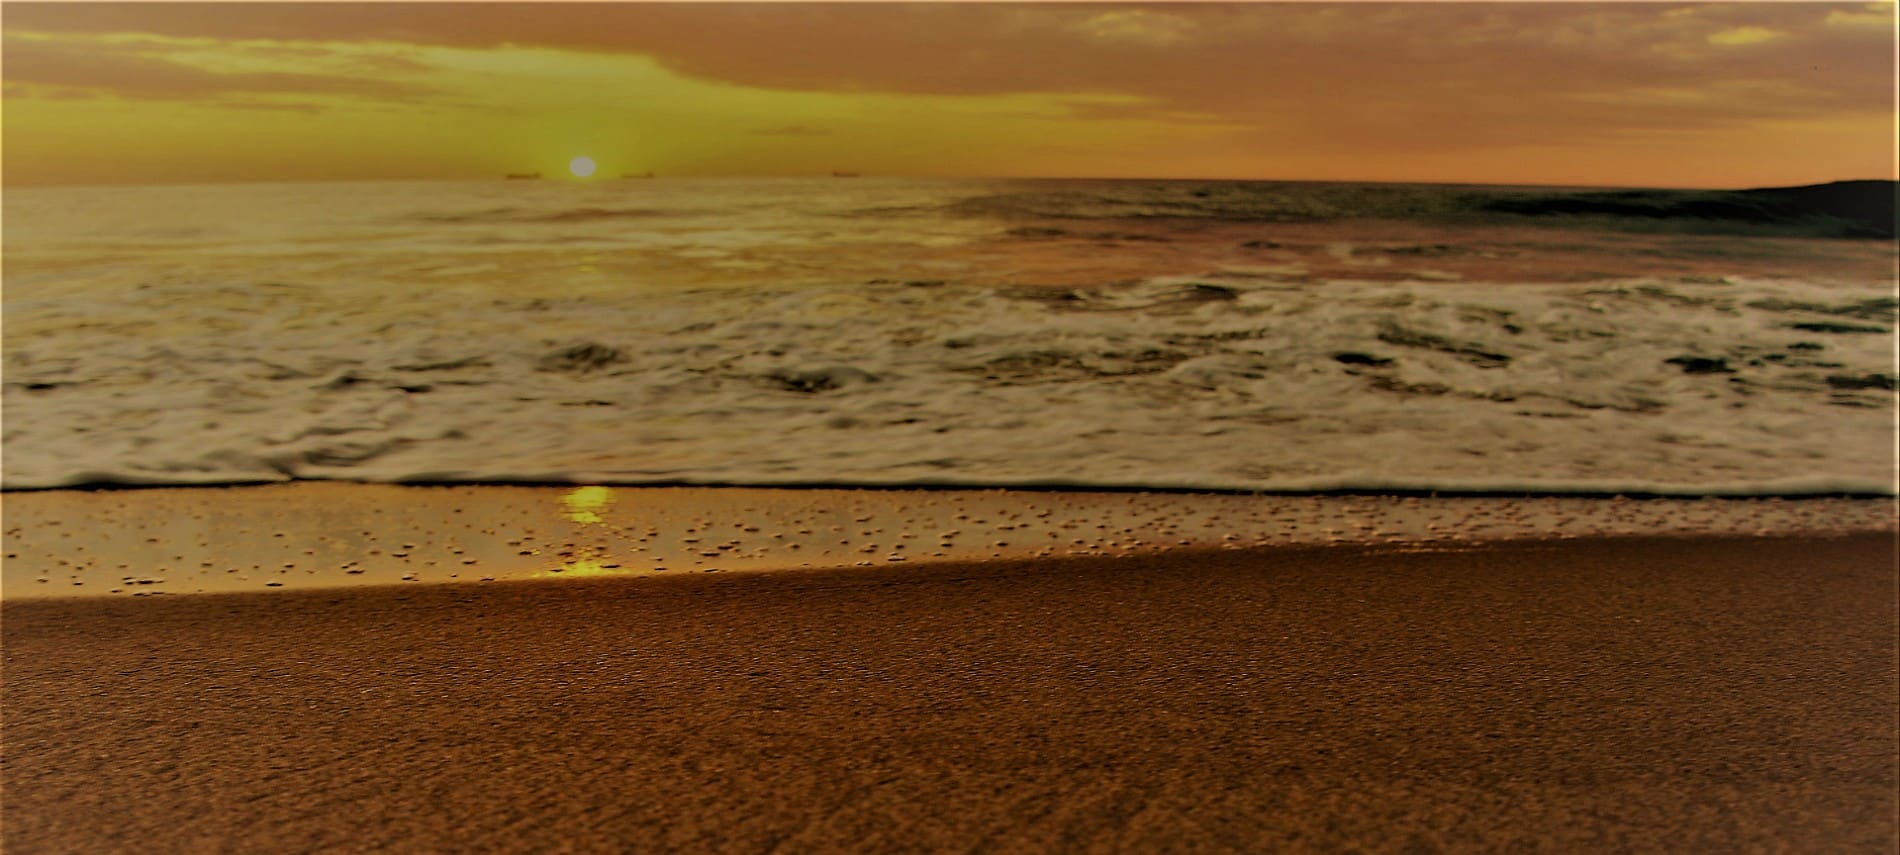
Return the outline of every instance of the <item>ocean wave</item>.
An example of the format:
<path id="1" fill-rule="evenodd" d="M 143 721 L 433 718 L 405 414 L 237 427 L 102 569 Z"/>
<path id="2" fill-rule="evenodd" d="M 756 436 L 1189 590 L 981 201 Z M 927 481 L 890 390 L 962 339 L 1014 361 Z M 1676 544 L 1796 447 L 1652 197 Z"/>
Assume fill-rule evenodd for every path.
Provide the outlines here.
<path id="1" fill-rule="evenodd" d="M 1639 232 L 1890 239 L 1894 238 L 1896 181 L 1845 181 L 1821 185 L 1729 191 L 1697 190 L 1548 190 L 1536 188 L 1271 182 L 1122 182 L 1077 186 L 1062 184 L 975 196 L 949 204 L 944 210 L 955 215 L 1013 220 L 1114 220 L 1175 219 L 1259 223 L 1305 223 L 1352 219 L 1388 219 L 1467 225 L 1523 223 L 1574 227 L 1580 225 Z M 1044 228 L 1042 236 L 1061 236 L 1062 230 Z"/>
<path id="2" fill-rule="evenodd" d="M 415 214 L 408 217 L 413 222 L 454 225 L 465 224 L 570 224 L 649 219 L 677 216 L 679 212 L 650 208 L 608 208 L 587 206 L 550 210 L 509 206 L 505 206 L 476 211 Z"/>
<path id="3" fill-rule="evenodd" d="M 1891 248 L 1870 241 L 1643 237 L 1563 225 L 1613 220 L 1628 229 L 1808 227 L 1814 215 L 1848 220 L 1862 185 L 1724 194 L 1393 185 L 1068 181 L 523 182 L 154 188 L 110 198 L 42 188 L 9 195 L 0 486 L 13 489 L 83 484 L 199 484 L 291 480 L 1141 487 L 1208 490 L 1715 493 L 1893 492 L 1896 325 Z M 1578 209 L 1576 201 L 1643 207 L 1646 213 Z"/>
<path id="4" fill-rule="evenodd" d="M 1891 337 L 1795 326 L 1804 323 L 1892 323 L 1892 298 L 1875 287 L 1744 279 L 1703 283 L 1651 279 L 1589 285 L 1337 282 L 1283 283 L 1217 275 L 1160 277 L 1088 288 L 826 286 L 594 293 L 522 300 L 469 300 L 463 292 L 374 288 L 260 289 L 232 302 L 224 284 L 175 281 L 106 306 L 27 300 L 8 305 L 4 487 L 13 489 L 94 484 L 210 484 L 300 479 L 800 485 L 1145 487 L 1213 490 L 1695 494 L 1893 493 Z"/>

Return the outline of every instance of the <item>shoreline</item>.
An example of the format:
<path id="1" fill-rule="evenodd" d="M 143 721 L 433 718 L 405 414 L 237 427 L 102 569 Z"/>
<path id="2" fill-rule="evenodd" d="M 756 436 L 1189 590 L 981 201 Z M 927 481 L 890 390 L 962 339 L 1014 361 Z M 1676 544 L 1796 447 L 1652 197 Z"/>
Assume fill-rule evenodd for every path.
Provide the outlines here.
<path id="1" fill-rule="evenodd" d="M 1241 495 L 1161 492 L 1060 492 L 1025 490 L 803 490 L 746 488 L 562 486 L 419 486 L 300 482 L 263 486 L 14 493 L 0 495 L 6 514 L 6 560 L 0 564 L 0 600 L 237 591 L 270 591 L 507 580 L 907 566 L 1100 556 L 1149 556 L 1260 547 L 1371 545 L 1404 548 L 1456 548 L 1526 540 L 1646 536 L 1805 536 L 1900 531 L 1900 510 L 1891 498 L 1622 498 L 1359 495 Z"/>
<path id="2" fill-rule="evenodd" d="M 1445 551 L 1277 546 L 1233 550 L 741 574 L 695 574 L 479 586 L 389 586 L 283 594 L 6 602 L 3 607 L 8 849 L 381 848 L 960 848 L 974 846 L 1253 849 L 1554 848 L 1878 850 L 1895 846 L 1895 540 L 1887 532 L 1839 537 L 1578 538 Z"/>
<path id="3" fill-rule="evenodd" d="M 214 600 L 242 606 L 278 599 L 323 599 L 329 602 L 360 594 L 406 596 L 406 592 L 422 592 L 425 596 L 480 591 L 509 591 L 524 597 L 571 587 L 606 594 L 631 590 L 628 585 L 671 584 L 679 580 L 730 580 L 739 585 L 756 578 L 864 579 L 876 576 L 888 581 L 892 574 L 930 577 L 944 572 L 971 579 L 1022 572 L 1027 568 L 1057 573 L 1155 561 L 1188 564 L 1248 555 L 1270 554 L 1282 559 L 1372 559 L 1412 555 L 1487 555 L 1504 552 L 1560 550 L 1581 544 L 1603 544 L 1620 547 L 1651 545 L 1693 547 L 1703 544 L 1745 540 L 1769 544 L 1796 542 L 1825 545 L 1887 538 L 1900 550 L 1900 533 L 1865 530 L 1810 534 L 1736 535 L 1687 533 L 1590 536 L 1532 535 L 1485 541 L 1433 540 L 1221 547 L 1209 546 L 1172 548 L 1150 553 L 1075 554 L 1063 556 L 941 560 L 888 564 L 870 568 L 845 564 L 758 566 L 679 572 L 648 570 L 606 574 L 542 574 L 490 579 L 456 578 L 398 583 L 376 581 L 293 588 L 231 589 L 184 592 L 147 591 L 144 596 L 169 600 Z M 123 601 L 129 597 L 92 592 L 78 594 L 0 598 L 0 609 L 23 609 Z"/>
<path id="4" fill-rule="evenodd" d="M 526 488 L 571 489 L 590 485 L 620 489 L 695 489 L 741 491 L 948 492 L 999 492 L 1071 494 L 1133 494 L 1321 498 L 1344 497 L 1546 499 L 1555 498 L 1633 500 L 1759 499 L 1766 500 L 1841 499 L 1900 501 L 1900 491 L 1816 486 L 1657 489 L 1653 488 L 1520 488 L 1354 486 L 1276 489 L 1050 481 L 996 482 L 925 481 L 881 482 L 834 481 L 782 482 L 695 480 L 637 480 L 513 479 L 364 481 L 347 479 L 286 477 L 278 479 L 235 480 L 210 482 L 134 481 L 98 481 L 44 486 L 0 487 L 0 497 L 55 492 L 132 492 L 162 490 L 216 489 L 313 484 L 416 488 Z"/>

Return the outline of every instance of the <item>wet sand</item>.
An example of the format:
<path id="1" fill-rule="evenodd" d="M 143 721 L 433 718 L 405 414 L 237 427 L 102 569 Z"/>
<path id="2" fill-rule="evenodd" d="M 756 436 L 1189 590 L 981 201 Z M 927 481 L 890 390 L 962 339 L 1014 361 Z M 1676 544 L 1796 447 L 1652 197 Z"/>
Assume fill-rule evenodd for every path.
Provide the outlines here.
<path id="1" fill-rule="evenodd" d="M 1588 538 L 1418 551 L 1376 546 L 1286 547 L 742 574 L 701 574 L 132 598 L 9 600 L 4 607 L 4 847 L 10 851 L 545 851 L 818 849 L 1364 851 L 1437 849 L 1890 851 L 1896 847 L 1895 536 L 1881 533 L 1829 538 Z"/>
<path id="2" fill-rule="evenodd" d="M 1165 551 L 1361 544 L 1452 549 L 1499 541 L 1643 535 L 1814 536 L 1897 529 L 1893 499 L 1773 498 L 1410 497 L 1387 495 L 1224 495 L 1186 493 L 989 490 L 887 490 L 589 486 L 413 485 L 296 482 L 275 485 L 121 490 L 53 490 L 0 494 L 6 547 L 0 571 L 0 599 L 157 595 L 660 574 L 744 572 L 1154 554 Z"/>

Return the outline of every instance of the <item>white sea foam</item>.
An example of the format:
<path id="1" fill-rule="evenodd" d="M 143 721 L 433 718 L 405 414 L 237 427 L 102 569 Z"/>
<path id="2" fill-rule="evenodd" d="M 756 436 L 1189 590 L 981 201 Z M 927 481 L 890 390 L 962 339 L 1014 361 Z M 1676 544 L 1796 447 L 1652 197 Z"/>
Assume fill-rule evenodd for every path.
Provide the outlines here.
<path id="1" fill-rule="evenodd" d="M 1289 280 L 1177 240 L 1163 248 L 1182 273 L 1068 288 L 997 285 L 996 255 L 980 271 L 939 260 L 949 283 L 915 279 L 917 260 L 892 261 L 903 274 L 869 284 L 857 274 L 918 245 L 974 245 L 1002 231 L 993 223 L 938 219 L 852 231 L 810 214 L 802 231 L 762 219 L 630 214 L 643 206 L 590 204 L 587 218 L 527 206 L 487 215 L 475 237 L 582 222 L 588 230 L 535 233 L 535 252 L 513 256 L 462 241 L 465 224 L 417 226 L 414 197 L 391 196 L 371 208 L 394 226 L 353 236 L 303 225 L 233 238 L 221 219 L 146 247 L 85 253 L 72 227 L 7 250 L 4 485 L 13 489 L 99 482 L 187 484 L 301 479 L 915 485 L 1086 485 L 1281 490 L 1374 489 L 1695 493 L 1891 492 L 1895 484 L 1891 284 L 1776 278 L 1640 278 L 1577 284 Z"/>

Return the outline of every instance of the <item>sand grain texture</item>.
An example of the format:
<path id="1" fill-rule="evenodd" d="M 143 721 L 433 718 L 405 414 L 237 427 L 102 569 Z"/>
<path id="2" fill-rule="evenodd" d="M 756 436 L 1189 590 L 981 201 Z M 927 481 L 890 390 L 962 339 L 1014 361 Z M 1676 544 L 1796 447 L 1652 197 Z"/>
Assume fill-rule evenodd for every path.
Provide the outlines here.
<path id="1" fill-rule="evenodd" d="M 812 850 L 1289 851 L 1474 849 L 1891 851 L 1896 847 L 1894 538 L 1885 534 L 1818 540 L 1574 540 L 1422 554 L 1362 548 L 1298 549 L 848 571 L 7 603 L 4 608 L 4 841 L 7 852 Z"/>

